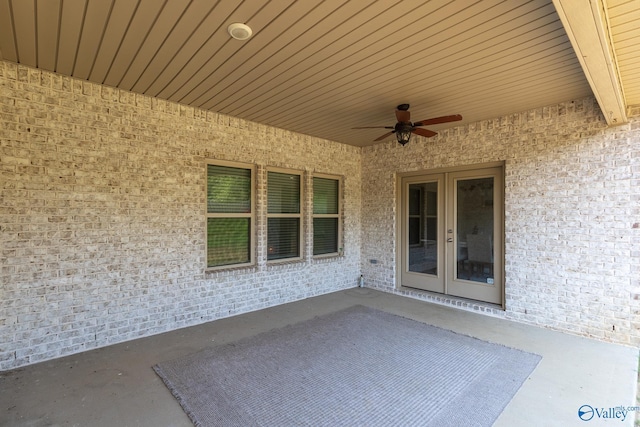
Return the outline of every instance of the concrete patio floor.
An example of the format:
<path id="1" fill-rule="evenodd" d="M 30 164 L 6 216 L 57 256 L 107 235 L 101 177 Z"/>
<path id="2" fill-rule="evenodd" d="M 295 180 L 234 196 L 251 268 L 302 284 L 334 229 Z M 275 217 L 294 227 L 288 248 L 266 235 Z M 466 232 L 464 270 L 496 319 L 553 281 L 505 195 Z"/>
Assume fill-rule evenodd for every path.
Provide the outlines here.
<path id="1" fill-rule="evenodd" d="M 191 426 L 190 422 L 177 402 L 151 368 L 156 363 L 229 342 L 359 304 L 400 315 L 485 340 L 539 354 L 544 357 L 496 422 L 495 426 L 633 426 L 636 413 L 628 413 L 625 420 L 595 418 L 585 422 L 578 417 L 578 409 L 585 404 L 597 409 L 636 406 L 638 349 L 601 342 L 478 314 L 367 289 L 355 288 L 145 338 L 0 373 L 0 426 Z"/>

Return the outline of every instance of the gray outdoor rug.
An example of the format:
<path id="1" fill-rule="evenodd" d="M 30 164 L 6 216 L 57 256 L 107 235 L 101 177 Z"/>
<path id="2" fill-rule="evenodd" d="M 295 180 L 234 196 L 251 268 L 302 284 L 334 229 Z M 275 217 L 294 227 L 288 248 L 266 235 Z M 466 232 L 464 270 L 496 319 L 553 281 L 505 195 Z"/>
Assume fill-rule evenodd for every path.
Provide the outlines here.
<path id="1" fill-rule="evenodd" d="M 196 426 L 471 426 L 491 426 L 539 362 L 540 356 L 473 338 L 419 322 L 362 306 L 351 308 L 271 331 L 233 343 L 205 350 L 174 360 L 158 364 L 154 368 Z"/>

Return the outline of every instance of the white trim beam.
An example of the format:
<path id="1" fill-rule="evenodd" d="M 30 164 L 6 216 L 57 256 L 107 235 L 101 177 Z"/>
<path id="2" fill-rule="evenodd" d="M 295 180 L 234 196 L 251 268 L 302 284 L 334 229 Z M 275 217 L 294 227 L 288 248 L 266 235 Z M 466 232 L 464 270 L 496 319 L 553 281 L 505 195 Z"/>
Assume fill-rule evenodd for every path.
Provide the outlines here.
<path id="1" fill-rule="evenodd" d="M 552 0 L 588 81 L 609 126 L 619 125 L 628 122 L 625 98 L 618 71 L 606 16 L 605 6 L 602 0 Z"/>

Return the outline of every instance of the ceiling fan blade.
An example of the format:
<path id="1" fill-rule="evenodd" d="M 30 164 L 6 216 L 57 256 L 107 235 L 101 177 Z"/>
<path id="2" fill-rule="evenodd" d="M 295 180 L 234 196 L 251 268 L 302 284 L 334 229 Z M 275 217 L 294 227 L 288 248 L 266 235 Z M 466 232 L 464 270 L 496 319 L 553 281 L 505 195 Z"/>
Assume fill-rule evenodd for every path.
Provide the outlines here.
<path id="1" fill-rule="evenodd" d="M 379 128 L 390 129 L 394 129 L 394 127 L 390 126 L 369 126 L 365 127 L 355 127 L 351 129 L 370 129 Z"/>
<path id="2" fill-rule="evenodd" d="M 393 131 L 391 132 L 389 132 L 375 139 L 374 141 L 380 141 L 390 136 L 395 132 Z"/>
<path id="3" fill-rule="evenodd" d="M 457 115 L 453 115 L 438 117 L 420 121 L 414 123 L 414 126 L 423 126 L 436 124 L 445 123 L 462 120 L 462 116 L 458 114 Z"/>
<path id="4" fill-rule="evenodd" d="M 405 110 L 396 110 L 396 115 L 398 122 L 410 122 L 410 112 Z"/>
<path id="5" fill-rule="evenodd" d="M 426 129 L 420 128 L 416 128 L 412 130 L 412 133 L 420 135 L 426 137 L 432 137 L 438 134 L 436 132 Z"/>

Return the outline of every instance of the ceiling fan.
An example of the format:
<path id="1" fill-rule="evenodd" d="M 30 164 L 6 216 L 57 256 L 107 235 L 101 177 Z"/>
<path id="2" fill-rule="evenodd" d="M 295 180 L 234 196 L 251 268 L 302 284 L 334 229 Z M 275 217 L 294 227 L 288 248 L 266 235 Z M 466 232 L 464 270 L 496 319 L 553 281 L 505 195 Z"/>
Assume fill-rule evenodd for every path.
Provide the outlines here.
<path id="1" fill-rule="evenodd" d="M 409 104 L 399 104 L 395 112 L 398 122 L 393 126 L 382 126 L 356 127 L 352 129 L 364 129 L 377 128 L 392 129 L 391 131 L 375 139 L 374 141 L 380 141 L 395 133 L 398 142 L 403 146 L 408 143 L 412 133 L 427 137 L 435 136 L 438 133 L 421 127 L 424 126 L 445 123 L 462 120 L 462 116 L 458 114 L 433 118 L 412 123 L 410 120 Z"/>

